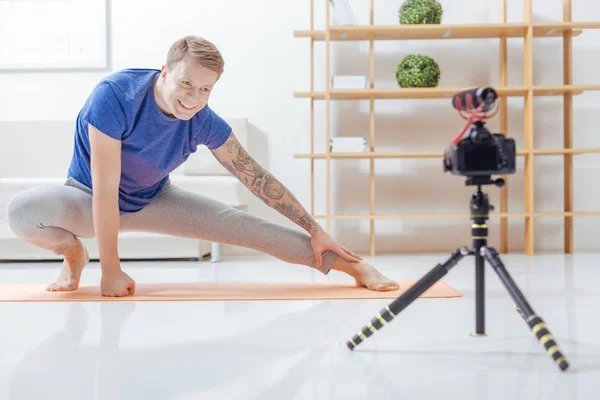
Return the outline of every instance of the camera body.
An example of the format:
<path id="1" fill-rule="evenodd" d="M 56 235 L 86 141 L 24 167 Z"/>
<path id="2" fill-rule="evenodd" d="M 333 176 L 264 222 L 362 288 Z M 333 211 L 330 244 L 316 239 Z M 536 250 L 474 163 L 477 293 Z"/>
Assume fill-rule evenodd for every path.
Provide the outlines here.
<path id="1" fill-rule="evenodd" d="M 473 177 L 478 176 L 501 175 L 513 174 L 516 170 L 516 146 L 514 140 L 498 133 L 490 133 L 482 121 L 476 121 L 471 126 L 469 132 L 456 144 L 452 143 L 446 150 L 444 156 L 444 172 L 450 171 L 453 175 L 469 176 Z"/>

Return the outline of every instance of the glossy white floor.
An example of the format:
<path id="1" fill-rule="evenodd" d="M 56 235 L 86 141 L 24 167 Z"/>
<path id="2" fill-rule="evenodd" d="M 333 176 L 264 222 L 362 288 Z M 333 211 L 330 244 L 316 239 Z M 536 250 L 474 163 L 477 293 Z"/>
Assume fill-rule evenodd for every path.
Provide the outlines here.
<path id="1" fill-rule="evenodd" d="M 510 297 L 489 265 L 486 270 L 486 337 L 469 336 L 474 329 L 474 258 L 466 258 L 443 279 L 466 295 L 458 299 L 418 299 L 397 318 L 351 352 L 344 343 L 391 300 L 331 301 L 92 303 L 0 303 L 0 398 L 9 400 L 56 399 L 319 399 L 562 399 L 596 399 L 600 390 L 600 322 L 600 292 L 597 254 L 502 256 L 507 268 L 535 310 L 545 320 L 571 365 L 567 372 L 560 372 L 514 309 Z M 304 267 L 288 265 L 268 257 L 228 259 L 214 266 L 207 262 L 123 262 L 123 266 L 137 282 L 162 282 L 205 280 L 347 280 L 346 276 L 333 272 L 327 278 Z M 382 256 L 366 259 L 397 280 L 418 279 L 448 254 L 421 256 Z M 59 263 L 9 264 L 0 264 L 0 281 L 15 283 L 47 283 L 56 276 Z M 99 264 L 91 263 L 84 273 L 83 282 L 99 282 Z"/>

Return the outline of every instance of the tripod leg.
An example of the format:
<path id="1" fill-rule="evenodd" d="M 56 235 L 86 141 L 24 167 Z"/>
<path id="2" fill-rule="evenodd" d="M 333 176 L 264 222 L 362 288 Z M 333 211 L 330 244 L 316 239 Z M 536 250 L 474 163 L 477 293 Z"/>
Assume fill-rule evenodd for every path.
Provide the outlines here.
<path id="1" fill-rule="evenodd" d="M 475 287 L 476 291 L 476 300 L 475 304 L 476 312 L 476 331 L 474 336 L 485 336 L 485 258 L 481 254 L 475 253 L 475 277 L 476 283 Z"/>
<path id="2" fill-rule="evenodd" d="M 383 309 L 355 335 L 345 344 L 352 350 L 368 337 L 388 323 L 429 288 L 435 284 L 440 279 L 465 256 L 469 254 L 469 250 L 465 246 L 455 250 L 444 263 L 437 265 L 404 293 Z"/>
<path id="3" fill-rule="evenodd" d="M 537 316 L 504 266 L 496 250 L 492 247 L 481 247 L 484 256 L 496 272 L 516 303 L 520 314 L 531 329 L 533 333 L 544 346 L 549 354 L 562 371 L 565 371 L 569 365 L 562 354 L 557 343 L 541 318 Z"/>

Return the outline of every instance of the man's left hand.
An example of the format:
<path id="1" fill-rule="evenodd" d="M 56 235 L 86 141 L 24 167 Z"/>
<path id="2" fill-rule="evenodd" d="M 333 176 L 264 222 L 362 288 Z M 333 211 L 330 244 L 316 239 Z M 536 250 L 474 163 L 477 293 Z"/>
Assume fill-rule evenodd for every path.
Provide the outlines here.
<path id="1" fill-rule="evenodd" d="M 352 262 L 358 262 L 362 261 L 362 257 L 361 257 L 345 247 L 339 244 L 323 230 L 319 228 L 319 231 L 312 236 L 311 243 L 314 253 L 315 253 L 316 267 L 320 268 L 322 264 L 322 255 L 325 251 L 330 250 L 336 253 L 345 260 Z"/>

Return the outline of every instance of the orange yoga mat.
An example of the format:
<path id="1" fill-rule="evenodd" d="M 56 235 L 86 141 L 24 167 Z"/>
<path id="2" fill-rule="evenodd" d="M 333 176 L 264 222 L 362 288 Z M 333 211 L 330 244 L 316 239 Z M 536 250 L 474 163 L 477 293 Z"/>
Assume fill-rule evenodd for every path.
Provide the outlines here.
<path id="1" fill-rule="evenodd" d="M 47 292 L 44 284 L 0 284 L 0 302 L 60 302 L 121 301 L 217 301 L 240 300 L 285 300 L 350 299 L 392 299 L 398 297 L 417 281 L 397 281 L 400 285 L 400 290 L 389 292 L 379 292 L 357 287 L 351 282 L 222 282 L 166 283 L 137 283 L 135 294 L 123 297 L 101 297 L 99 284 L 82 284 L 77 291 L 67 292 Z M 462 293 L 442 281 L 438 282 L 421 295 L 422 298 L 444 298 L 463 297 Z"/>

